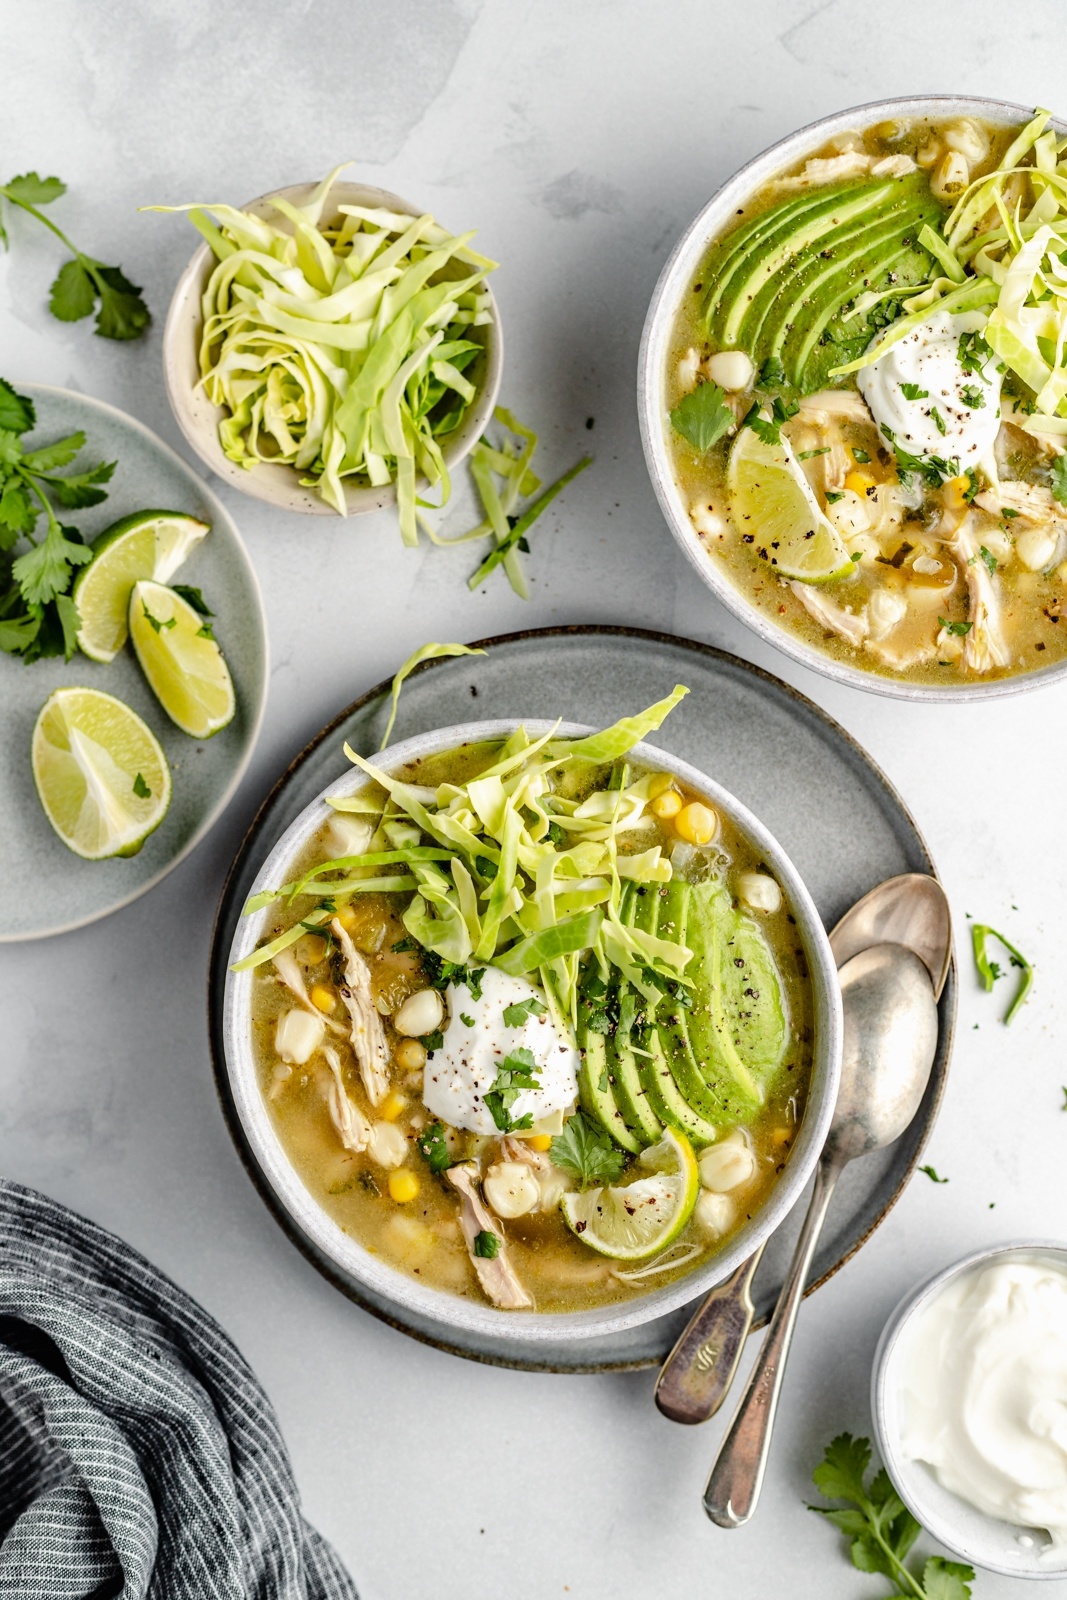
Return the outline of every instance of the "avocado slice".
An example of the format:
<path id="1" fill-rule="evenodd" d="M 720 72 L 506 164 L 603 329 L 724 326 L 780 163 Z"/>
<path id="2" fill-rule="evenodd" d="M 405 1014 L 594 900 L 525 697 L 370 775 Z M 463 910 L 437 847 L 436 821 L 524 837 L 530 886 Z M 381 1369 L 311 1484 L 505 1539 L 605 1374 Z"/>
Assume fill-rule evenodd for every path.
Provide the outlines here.
<path id="1" fill-rule="evenodd" d="M 649 1106 L 664 1125 L 672 1126 L 685 1134 L 698 1147 L 714 1142 L 720 1131 L 719 1126 L 693 1109 L 679 1089 L 655 1021 L 658 1006 L 646 1013 L 652 1025 L 647 1030 L 643 1043 L 650 1055 L 638 1058 L 638 1072 Z M 660 924 L 660 912 L 666 899 L 667 889 L 651 889 L 639 902 L 636 927 L 666 937 L 677 937 L 676 927 L 668 935 L 665 917 Z"/>
<path id="2" fill-rule="evenodd" d="M 581 1059 L 578 1076 L 580 1106 L 610 1137 L 613 1141 L 632 1154 L 637 1154 L 643 1147 L 642 1143 L 626 1124 L 615 1095 L 605 1036 L 581 1024 L 578 1031 L 578 1042 Z"/>
<path id="3" fill-rule="evenodd" d="M 655 1143 L 662 1137 L 663 1123 L 651 1106 L 638 1069 L 637 1059 L 631 1045 L 622 1040 L 617 1029 L 608 1042 L 607 1050 L 610 1076 L 618 1107 L 626 1123 L 644 1147 Z M 620 905 L 620 918 L 626 926 L 634 927 L 640 900 L 655 896 L 655 886 L 645 889 L 629 881 L 623 887 Z M 646 1013 L 647 1004 L 643 996 L 624 979 L 619 982 L 617 1000 L 621 1012 L 627 996 L 632 996 L 635 1010 L 638 1015 Z"/>
<path id="4" fill-rule="evenodd" d="M 712 879 L 691 887 L 686 938 L 694 952 L 695 1002 L 686 1019 L 688 1037 L 703 1078 L 719 1093 L 739 1095 L 747 1102 L 759 1105 L 783 1060 L 791 1038 L 782 981 L 772 949 L 757 922 L 734 906 L 727 888 Z"/>

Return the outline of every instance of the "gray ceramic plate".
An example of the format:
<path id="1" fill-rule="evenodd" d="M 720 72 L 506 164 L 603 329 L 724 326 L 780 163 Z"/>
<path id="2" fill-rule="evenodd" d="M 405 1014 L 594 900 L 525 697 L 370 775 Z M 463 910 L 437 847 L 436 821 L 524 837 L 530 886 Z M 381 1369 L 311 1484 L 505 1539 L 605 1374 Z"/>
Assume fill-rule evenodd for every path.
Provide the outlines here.
<path id="1" fill-rule="evenodd" d="M 216 615 L 216 630 L 234 680 L 238 710 L 232 723 L 208 741 L 196 743 L 172 724 L 151 693 L 129 646 L 105 666 L 76 653 L 72 661 L 46 660 L 27 667 L 18 659 L 0 655 L 0 741 L 7 757 L 0 767 L 0 941 L 42 937 L 87 924 L 123 906 L 153 886 L 197 845 L 227 805 L 250 759 L 264 711 L 268 676 L 266 625 L 258 584 L 239 534 L 229 514 L 194 471 L 138 421 L 97 400 L 58 389 L 16 383 L 35 403 L 38 423 L 31 440 L 38 446 L 80 429 L 88 436 L 83 461 L 117 460 L 105 503 L 69 516 L 90 539 L 120 517 L 144 508 L 186 511 L 210 523 L 211 530 L 173 580 L 200 587 Z M 32 730 L 41 706 L 56 687 L 79 684 L 115 694 L 140 714 L 160 739 L 173 773 L 173 796 L 167 817 L 136 856 L 99 862 L 83 862 L 61 843 L 46 820 L 34 788 L 29 759 Z"/>
<path id="2" fill-rule="evenodd" d="M 394 739 L 473 718 L 551 717 L 602 726 L 662 696 L 678 681 L 692 690 L 651 743 L 663 745 L 713 778 L 746 804 L 777 838 L 803 877 L 828 927 L 859 897 L 881 880 L 905 872 L 935 870 L 923 840 L 901 800 L 877 767 L 841 728 L 805 698 L 768 674 L 711 647 L 665 635 L 620 628 L 590 627 L 539 630 L 483 641 L 487 655 L 426 663 L 405 685 Z M 208 1003 L 218 1091 L 234 1138 L 267 1204 L 271 1198 L 249 1158 L 229 1096 L 222 1047 L 222 1007 L 226 962 L 238 916 L 260 864 L 283 831 L 324 787 L 347 769 L 341 746 L 346 739 L 366 755 L 377 749 L 385 723 L 389 683 L 371 689 L 313 740 L 280 780 L 257 815 L 230 873 L 216 919 Z M 914 1167 L 937 1114 L 948 1068 L 956 998 L 954 967 L 940 1001 L 941 1033 L 930 1085 L 915 1123 L 893 1147 L 850 1165 L 840 1182 L 815 1262 L 812 1287 L 818 1287 L 866 1241 L 899 1195 Z M 509 1366 L 565 1371 L 606 1370 L 654 1365 L 663 1359 L 690 1313 L 684 1310 L 625 1332 L 534 1353 L 514 1340 L 465 1336 L 446 1344 L 438 1329 L 387 1303 L 361 1298 L 366 1308 L 410 1334 L 470 1358 Z M 758 1317 L 764 1321 L 778 1292 L 805 1205 L 803 1198 L 785 1225 L 769 1242 L 754 1289 Z M 326 1277 L 333 1277 L 325 1262 L 307 1252 Z"/>

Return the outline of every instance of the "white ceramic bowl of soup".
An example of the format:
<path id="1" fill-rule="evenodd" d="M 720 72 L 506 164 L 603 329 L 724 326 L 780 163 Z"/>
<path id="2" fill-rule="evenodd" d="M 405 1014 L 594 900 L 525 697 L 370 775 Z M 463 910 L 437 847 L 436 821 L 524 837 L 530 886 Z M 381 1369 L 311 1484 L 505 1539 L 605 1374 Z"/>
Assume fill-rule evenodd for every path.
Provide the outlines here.
<path id="1" fill-rule="evenodd" d="M 1063 1579 L 1067 1574 L 1067 1547 L 1049 1547 L 1048 1535 L 987 1514 L 945 1487 L 923 1461 L 911 1458 L 904 1447 L 905 1422 L 904 1411 L 908 1361 L 922 1352 L 921 1340 L 912 1341 L 910 1335 L 922 1333 L 920 1320 L 946 1291 L 966 1276 L 1006 1263 L 1046 1263 L 1067 1277 L 1067 1245 L 1039 1239 L 992 1246 L 976 1251 L 929 1277 L 899 1303 L 885 1326 L 874 1358 L 871 1398 L 875 1442 L 894 1487 L 909 1510 L 937 1540 L 958 1557 L 974 1566 L 1013 1577 L 1037 1579 Z M 971 1402 L 981 1404 L 983 1390 L 994 1388 L 984 1364 L 975 1374 Z M 957 1370 L 972 1369 L 961 1351 Z M 981 1434 L 985 1419 L 974 1418 Z M 1062 1407 L 1062 1397 L 1056 1393 L 1053 1403 Z"/>
<path id="2" fill-rule="evenodd" d="M 306 514 L 336 516 L 336 511 L 312 488 L 301 485 L 302 473 L 287 464 L 259 463 L 251 470 L 228 458 L 219 440 L 218 425 L 229 413 L 209 399 L 200 381 L 199 355 L 203 329 L 202 298 L 217 261 L 206 242 L 194 254 L 177 282 L 166 320 L 163 347 L 164 382 L 170 407 L 189 445 L 212 471 L 243 493 L 283 510 Z M 450 472 L 475 446 L 491 419 L 499 391 L 503 366 L 503 339 L 498 306 L 489 289 L 492 322 L 471 331 L 471 337 L 484 344 L 484 354 L 477 357 L 470 374 L 477 391 L 459 426 L 441 440 L 442 456 Z M 423 210 L 393 193 L 371 186 L 339 181 L 333 184 L 322 219 L 328 224 L 337 221 L 341 204 L 387 209 L 417 218 Z M 347 512 L 351 516 L 375 511 L 397 503 L 396 482 L 378 486 L 362 484 L 351 478 L 344 480 Z M 273 226 L 291 232 L 290 221 L 272 208 L 271 201 L 277 197 L 299 206 L 307 203 L 318 185 L 310 183 L 286 187 L 248 202 L 241 209 L 253 215 L 269 217 Z"/>
<path id="3" fill-rule="evenodd" d="M 849 108 L 798 130 L 748 162 L 716 192 L 683 233 L 662 270 L 647 313 L 639 352 L 637 396 L 640 427 L 647 467 L 668 526 L 700 578 L 722 604 L 767 643 L 832 680 L 878 694 L 914 701 L 965 701 L 995 698 L 1032 689 L 1067 676 L 1067 659 L 988 681 L 930 685 L 855 667 L 830 656 L 765 616 L 708 553 L 689 515 L 688 499 L 678 484 L 671 455 L 667 395 L 670 356 L 680 308 L 712 243 L 727 232 L 739 208 L 767 182 L 819 151 L 834 137 L 894 119 L 928 119 L 943 123 L 962 116 L 998 126 L 1022 126 L 1032 118 L 1033 109 L 994 99 L 950 96 L 927 96 L 891 99 Z M 1061 136 L 1066 127 L 1056 120 L 1053 125 Z"/>
<path id="4" fill-rule="evenodd" d="M 388 1320 L 399 1309 L 446 1342 L 449 1329 L 548 1347 L 624 1330 L 676 1310 L 728 1276 L 781 1224 L 807 1184 L 824 1142 L 837 1093 L 841 1050 L 841 1001 L 832 952 L 818 912 L 801 878 L 780 845 L 746 808 L 712 780 L 662 749 L 639 743 L 631 752 L 634 763 L 671 773 L 688 788 L 706 797 L 753 845 L 780 886 L 793 915 L 810 974 L 815 1037 L 806 1104 L 798 1135 L 782 1174 L 764 1202 L 718 1253 L 696 1270 L 633 1300 L 573 1313 L 505 1311 L 426 1285 L 372 1253 L 328 1216 L 308 1191 L 285 1150 L 265 1101 L 252 1041 L 252 972 L 228 973 L 223 1004 L 223 1040 L 228 1093 L 249 1161 L 271 1204 L 301 1247 L 352 1297 Z M 356 768 L 342 774 L 305 808 L 264 860 L 249 895 L 285 882 L 289 869 L 332 815 L 324 797 L 352 794 L 367 783 Z M 419 735 L 391 748 L 378 762 L 387 772 L 471 742 L 505 739 L 519 724 L 500 721 L 460 725 Z M 250 954 L 263 936 L 270 908 L 240 920 L 229 955 L 231 964 Z M 579 736 L 593 730 L 563 723 L 561 736 Z M 525 725 L 533 737 L 549 729 L 549 723 L 530 720 Z"/>

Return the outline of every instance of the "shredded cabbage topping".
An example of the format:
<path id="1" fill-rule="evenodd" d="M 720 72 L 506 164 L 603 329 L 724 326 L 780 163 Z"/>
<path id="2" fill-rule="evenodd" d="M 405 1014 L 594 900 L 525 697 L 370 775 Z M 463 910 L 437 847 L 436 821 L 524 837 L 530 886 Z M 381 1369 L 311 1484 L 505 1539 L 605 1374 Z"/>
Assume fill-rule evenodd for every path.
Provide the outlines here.
<path id="1" fill-rule="evenodd" d="M 289 228 L 225 204 L 156 207 L 163 211 L 187 211 L 218 260 L 204 293 L 200 369 L 207 396 L 228 413 L 218 428 L 226 457 L 251 470 L 261 463 L 289 464 L 341 515 L 346 515 L 345 479 L 380 487 L 395 481 L 403 541 L 417 544 L 418 477 L 439 490 L 439 504 L 446 504 L 451 489 L 441 441 L 458 427 L 477 391 L 467 372 L 485 347 L 473 332 L 493 320 L 486 276 L 497 264 L 469 249 L 474 234 L 450 235 L 428 214 L 417 217 L 343 203 L 329 210 L 338 220 L 322 221 L 340 166 L 326 177 L 302 207 L 276 196 L 271 207 Z"/>
<path id="2" fill-rule="evenodd" d="M 671 881 L 673 868 L 654 839 L 655 819 L 647 810 L 657 791 L 657 773 L 634 778 L 624 756 L 659 726 L 688 691 L 679 685 L 663 700 L 601 732 L 577 739 L 555 737 L 557 725 L 534 740 L 522 726 L 496 748 L 486 746 L 484 765 L 470 781 L 425 787 L 396 778 L 346 745 L 345 754 L 370 780 L 354 794 L 329 798 L 332 808 L 373 818 L 376 827 L 363 854 L 323 862 L 292 882 L 249 899 L 246 915 L 277 901 L 310 903 L 302 920 L 234 965 L 235 972 L 255 967 L 325 921 L 347 900 L 362 893 L 402 893 L 408 897 L 401 919 L 412 938 L 447 962 L 492 964 L 509 974 L 537 976 L 560 1023 L 577 1026 L 579 964 L 592 950 L 605 976 L 612 966 L 649 1000 L 657 1000 L 666 985 L 690 984 L 684 973 L 692 953 L 686 946 L 627 925 L 619 911 L 625 882 L 661 884 Z M 588 788 L 598 769 L 607 769 L 606 787 Z"/>
<path id="3" fill-rule="evenodd" d="M 902 302 L 906 314 L 894 321 L 861 357 L 830 374 L 839 377 L 867 366 L 935 311 L 954 312 L 991 307 L 983 335 L 999 359 L 1033 392 L 1032 410 L 1016 419 L 1036 432 L 1067 433 L 1067 138 L 1059 138 L 1049 126 L 1050 114 L 1040 109 L 1007 148 L 997 169 L 971 181 L 943 222 L 940 236 L 925 226 L 919 239 L 945 273 Z M 859 296 L 853 311 L 867 310 L 875 297 Z"/>

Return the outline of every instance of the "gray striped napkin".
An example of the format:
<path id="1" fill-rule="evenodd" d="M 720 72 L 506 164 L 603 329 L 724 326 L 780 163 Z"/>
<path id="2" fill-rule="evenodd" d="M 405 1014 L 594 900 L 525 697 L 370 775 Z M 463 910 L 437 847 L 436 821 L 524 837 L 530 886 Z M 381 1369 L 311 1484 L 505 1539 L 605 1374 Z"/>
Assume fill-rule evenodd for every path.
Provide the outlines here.
<path id="1" fill-rule="evenodd" d="M 358 1600 L 354 1586 L 332 1549 L 303 1519 L 285 1445 L 269 1401 L 248 1366 L 219 1326 L 197 1304 L 122 1241 L 34 1191 L 0 1178 L 0 1597 L 11 1600 Z"/>

